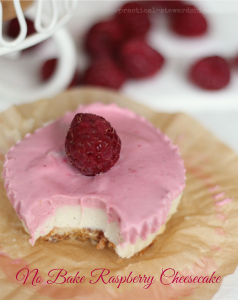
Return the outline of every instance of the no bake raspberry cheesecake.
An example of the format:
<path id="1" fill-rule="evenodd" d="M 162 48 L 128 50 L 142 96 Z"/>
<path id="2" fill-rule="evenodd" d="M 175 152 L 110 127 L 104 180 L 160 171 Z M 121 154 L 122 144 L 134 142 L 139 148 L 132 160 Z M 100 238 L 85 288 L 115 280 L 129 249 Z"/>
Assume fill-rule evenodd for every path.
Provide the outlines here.
<path id="1" fill-rule="evenodd" d="M 182 191 L 185 186 L 185 170 L 176 146 L 172 145 L 170 140 L 143 118 L 126 109 L 121 109 L 114 104 L 106 105 L 97 103 L 85 106 L 81 106 L 74 112 L 68 112 L 63 117 L 27 136 L 10 149 L 5 158 L 3 175 L 8 196 L 25 229 L 31 236 L 30 242 L 33 246 L 37 239 L 52 240 L 67 238 L 90 239 L 97 242 L 97 248 L 102 248 L 106 245 L 113 248 L 119 256 L 128 258 L 150 245 L 156 236 L 163 232 L 166 222 L 176 210 L 180 200 Z M 106 151 L 109 144 L 110 150 Z"/>

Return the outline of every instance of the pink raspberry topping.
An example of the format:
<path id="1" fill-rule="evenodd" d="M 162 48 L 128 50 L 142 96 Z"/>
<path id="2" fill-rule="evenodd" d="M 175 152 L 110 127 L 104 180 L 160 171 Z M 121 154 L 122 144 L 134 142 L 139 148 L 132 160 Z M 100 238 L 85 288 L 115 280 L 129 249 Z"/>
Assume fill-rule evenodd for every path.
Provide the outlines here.
<path id="1" fill-rule="evenodd" d="M 183 4 L 178 8 L 178 12 L 174 13 L 173 13 L 171 21 L 172 23 L 172 30 L 176 33 L 183 36 L 191 37 L 200 36 L 206 33 L 208 28 L 208 25 L 206 20 L 204 16 L 195 6 Z"/>
<path id="2" fill-rule="evenodd" d="M 141 39 L 132 39 L 124 43 L 121 48 L 119 52 L 119 58 L 122 67 L 125 72 L 129 77 L 134 78 L 143 78 L 151 76 L 155 74 L 162 66 L 164 62 L 164 59 L 161 54 L 149 46 L 146 42 Z"/>
<path id="3" fill-rule="evenodd" d="M 111 56 L 123 39 L 123 32 L 119 24 L 116 20 L 109 20 L 105 21 L 102 21 L 96 24 L 91 28 L 87 34 L 85 44 L 87 50 L 89 54 L 93 57 Z"/>
<path id="4" fill-rule="evenodd" d="M 88 113 L 77 113 L 75 116 L 71 124 L 65 140 L 65 150 L 69 160 L 83 175 L 89 176 L 93 176 L 109 170 L 115 165 L 119 158 L 121 147 L 121 141 L 115 130 L 107 120 L 100 116 Z"/>
<path id="5" fill-rule="evenodd" d="M 210 56 L 212 57 L 207 57 L 200 60 L 195 63 L 191 68 L 189 75 L 191 81 L 200 87 L 204 89 L 211 90 L 218 90 L 223 88 L 229 83 L 230 79 L 230 71 L 229 66 L 227 62 L 224 58 L 217 56 Z"/>
<path id="6" fill-rule="evenodd" d="M 145 36 L 148 31 L 150 27 L 150 22 L 148 16 L 148 14 L 144 11 L 144 7 L 137 2 L 132 1 L 134 2 L 128 2 L 123 5 L 118 11 L 117 15 L 117 19 L 120 23 L 124 31 L 124 33 L 128 38 L 133 37 L 141 37 Z"/>

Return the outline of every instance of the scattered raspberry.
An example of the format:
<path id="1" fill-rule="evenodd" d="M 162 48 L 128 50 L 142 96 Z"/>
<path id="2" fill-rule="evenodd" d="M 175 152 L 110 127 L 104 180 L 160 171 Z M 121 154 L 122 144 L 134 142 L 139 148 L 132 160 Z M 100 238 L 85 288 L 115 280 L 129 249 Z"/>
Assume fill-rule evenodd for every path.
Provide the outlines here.
<path id="1" fill-rule="evenodd" d="M 41 72 L 42 81 L 46 81 L 50 79 L 54 73 L 58 63 L 58 59 L 54 58 L 55 59 L 52 59 L 45 61 L 42 67 Z"/>
<path id="2" fill-rule="evenodd" d="M 140 1 L 140 4 L 144 7 L 150 10 L 150 11 L 147 12 L 150 13 L 150 12 L 154 14 L 155 13 L 159 14 L 160 13 L 168 15 L 175 13 L 175 9 L 183 8 L 184 7 L 184 3 L 183 1 L 163 0 L 158 1 L 152 0 L 146 0 L 144 1 Z"/>
<path id="3" fill-rule="evenodd" d="M 84 84 L 89 85 L 107 87 L 114 89 L 118 89 L 122 86 L 126 79 L 124 74 L 112 60 L 107 58 L 104 58 L 99 60 L 95 60 L 89 67 L 86 71 L 84 77 Z"/>
<path id="4" fill-rule="evenodd" d="M 160 3 L 161 1 L 146 0 L 142 0 L 138 3 L 142 6 L 147 9 L 150 9 L 152 13 L 153 12 L 154 14 L 154 12 L 153 8 L 154 9 L 160 8 Z M 148 11 L 149 14 L 151 12 L 149 11 Z M 158 12 L 160 11 L 155 11 Z"/>
<path id="5" fill-rule="evenodd" d="M 89 176 L 93 176 L 109 170 L 115 165 L 119 158 L 121 147 L 121 141 L 115 130 L 108 121 L 103 118 L 103 117 L 88 113 L 77 113 L 75 116 L 71 124 L 65 140 L 65 147 L 66 153 L 71 164 L 72 164 L 84 175 Z"/>
<path id="6" fill-rule="evenodd" d="M 207 57 L 200 60 L 193 65 L 190 71 L 189 75 L 191 80 L 197 85 L 204 89 L 211 90 L 218 90 L 223 88 L 229 83 L 230 79 L 230 71 L 229 66 L 226 60 L 221 57 L 217 56 L 213 56 L 211 57 Z"/>
<path id="7" fill-rule="evenodd" d="M 19 23 L 17 18 L 15 18 L 10 21 L 8 26 L 7 29 L 7 35 L 10 37 L 15 38 L 19 35 L 20 31 L 20 28 Z M 30 19 L 26 18 L 27 32 L 27 36 L 32 35 L 30 34 L 36 33 L 34 26 L 34 24 Z"/>
<path id="8" fill-rule="evenodd" d="M 105 56 L 107 57 L 111 55 L 117 48 L 122 41 L 123 39 L 123 32 L 119 23 L 115 20 L 109 20 L 107 21 L 103 21 L 96 24 L 90 29 L 86 37 L 86 41 L 85 45 L 88 52 L 92 57 L 100 57 Z"/>
<path id="9" fill-rule="evenodd" d="M 234 66 L 238 68 L 238 55 L 234 58 L 234 63 L 233 61 Z"/>
<path id="10" fill-rule="evenodd" d="M 43 82 L 44 82 L 50 79 L 54 73 L 56 69 L 58 63 L 58 59 L 54 58 L 55 59 L 52 59 L 45 61 L 41 69 L 41 77 Z M 71 82 L 68 87 L 69 88 L 74 86 L 77 85 L 78 81 L 78 76 L 79 78 L 78 72 L 76 71 Z"/>
<path id="11" fill-rule="evenodd" d="M 123 44 L 119 52 L 119 59 L 121 63 L 123 69 L 129 77 L 134 78 L 143 78 L 148 77 L 155 74 L 162 66 L 164 62 L 164 58 L 156 51 L 148 45 L 141 39 L 132 39 Z"/>
<path id="12" fill-rule="evenodd" d="M 163 1 L 159 1 L 159 3 L 160 7 L 164 9 L 165 11 L 163 12 L 168 13 L 176 13 L 176 11 L 167 11 L 169 10 L 180 9 L 184 8 L 185 4 L 183 1 L 175 1 L 165 0 Z"/>
<path id="13" fill-rule="evenodd" d="M 134 2 L 129 2 L 125 4 L 118 10 L 117 17 L 117 19 L 120 23 L 123 29 L 126 36 L 127 37 L 144 37 L 148 31 L 150 27 L 150 20 L 149 22 L 148 14 L 144 11 L 144 7 L 139 4 L 140 3 Z"/>
<path id="14" fill-rule="evenodd" d="M 208 28 L 208 25 L 206 20 L 203 14 L 200 12 L 198 10 L 195 6 L 191 5 L 185 5 L 184 3 L 184 7 L 180 7 L 178 10 L 182 11 L 180 12 L 174 13 L 171 19 L 171 26 L 173 31 L 178 34 L 184 36 L 191 37 L 200 36 L 206 33 Z"/>
<path id="15" fill-rule="evenodd" d="M 6 34 L 10 37 L 16 39 L 20 32 L 20 28 L 17 17 L 15 18 L 10 21 L 6 31 Z M 34 27 L 34 23 L 30 20 L 31 19 L 25 18 L 27 27 L 27 37 L 35 33 L 36 33 L 36 31 Z M 44 43 L 44 41 L 42 42 L 37 44 L 23 50 L 26 53 L 34 49 L 35 50 L 40 45 L 43 43 Z"/>
<path id="16" fill-rule="evenodd" d="M 78 70 L 76 70 L 72 79 L 68 87 L 69 88 L 73 87 L 78 85 L 79 79 L 79 73 L 76 71 Z"/>

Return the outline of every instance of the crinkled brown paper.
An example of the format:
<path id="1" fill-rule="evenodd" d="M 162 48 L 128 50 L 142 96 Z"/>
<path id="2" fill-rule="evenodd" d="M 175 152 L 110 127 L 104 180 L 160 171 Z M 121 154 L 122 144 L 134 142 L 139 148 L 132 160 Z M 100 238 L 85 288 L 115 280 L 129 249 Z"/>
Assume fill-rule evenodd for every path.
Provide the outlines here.
<path id="1" fill-rule="evenodd" d="M 33 248 L 29 243 L 29 236 L 24 230 L 7 196 L 1 178 L 0 200 L 0 299 L 98 299 L 141 299 L 185 299 L 190 300 L 201 299 L 205 300 L 211 298 L 219 288 L 219 283 L 186 284 L 175 283 L 168 285 L 163 285 L 160 280 L 162 269 L 172 268 L 181 275 L 205 276 L 210 275 L 215 271 L 215 275 L 223 278 L 228 274 L 233 273 L 238 262 L 238 157 L 227 147 L 220 142 L 200 125 L 188 116 L 181 113 L 175 114 L 157 113 L 116 93 L 100 89 L 80 88 L 59 95 L 53 99 L 42 100 L 35 103 L 12 107 L 0 115 L 0 151 L 1 169 L 5 154 L 13 144 L 24 137 L 26 133 L 32 132 L 48 121 L 59 117 L 69 110 L 75 110 L 79 104 L 87 104 L 97 101 L 105 103 L 115 102 L 122 107 L 126 107 L 145 117 L 170 137 L 179 147 L 187 172 L 186 186 L 177 212 L 172 217 L 168 223 L 165 231 L 143 255 L 121 260 L 111 249 L 98 250 L 89 242 L 69 240 L 54 243 L 38 241 Z M 119 289 L 115 283 L 104 284 L 101 280 L 95 284 L 89 284 L 89 280 L 96 279 L 91 277 L 91 271 L 100 268 L 106 268 L 111 272 L 106 281 L 113 275 L 128 276 L 132 270 L 133 277 L 138 274 L 155 277 L 156 281 L 148 289 L 144 289 L 142 283 L 122 283 Z M 69 275 L 73 276 L 79 271 L 79 275 L 86 277 L 86 283 L 47 284 L 48 272 L 53 269 L 66 269 Z M 29 277 L 25 285 L 16 280 L 16 273 L 26 266 L 30 271 L 37 268 L 44 281 L 33 287 L 31 281 L 33 276 Z M 163 283 L 170 283 L 169 279 Z"/>

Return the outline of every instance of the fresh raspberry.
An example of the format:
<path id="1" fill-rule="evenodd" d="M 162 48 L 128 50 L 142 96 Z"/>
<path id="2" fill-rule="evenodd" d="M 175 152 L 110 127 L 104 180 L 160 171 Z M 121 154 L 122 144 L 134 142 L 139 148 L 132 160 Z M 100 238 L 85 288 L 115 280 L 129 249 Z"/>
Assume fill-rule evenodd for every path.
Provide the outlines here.
<path id="1" fill-rule="evenodd" d="M 147 9 L 148 9 L 152 10 L 150 11 L 154 13 L 153 9 L 156 9 L 161 7 L 160 4 L 161 1 L 146 0 L 142 0 L 138 3 L 142 6 Z M 156 10 L 155 12 L 160 12 Z"/>
<path id="2" fill-rule="evenodd" d="M 72 79 L 68 87 L 69 88 L 71 88 L 78 85 L 79 81 L 79 74 L 77 70 L 76 70 Z"/>
<path id="3" fill-rule="evenodd" d="M 44 62 L 42 67 L 41 69 L 41 73 L 42 81 L 46 81 L 50 79 L 54 73 L 58 63 L 58 59 L 54 58 L 55 59 L 51 59 Z"/>
<path id="4" fill-rule="evenodd" d="M 156 5 L 154 6 L 159 7 L 163 9 L 167 8 L 168 9 L 179 8 L 182 4 L 183 6 L 183 2 L 180 0 L 150 0 L 151 4 Z M 167 10 L 163 11 L 166 13 L 171 13 Z M 149 0 L 143 0 L 146 2 Z"/>
<path id="5" fill-rule="evenodd" d="M 120 23 L 124 31 L 124 33 L 127 38 L 136 37 L 144 37 L 148 31 L 150 27 L 150 22 L 148 17 L 148 13 L 144 12 L 144 7 L 139 4 L 140 3 L 134 2 L 129 2 L 125 4 L 124 4 L 118 11 L 116 18 Z"/>
<path id="6" fill-rule="evenodd" d="M 165 14 L 169 16 L 170 16 L 174 13 L 176 9 L 180 9 L 184 7 L 184 5 L 183 1 L 177 1 L 167 0 L 161 1 L 163 0 L 157 1 L 150 0 L 146 0 L 144 1 L 140 1 L 140 4 L 144 7 L 150 10 L 148 13 L 150 12 L 154 14 L 156 13 L 157 15 L 160 14 Z"/>
<path id="7" fill-rule="evenodd" d="M 119 46 L 123 39 L 123 32 L 121 27 L 119 23 L 115 20 L 106 20 L 108 21 L 103 21 L 95 24 L 89 31 L 86 37 L 85 45 L 86 49 L 91 56 L 94 57 L 100 57 L 105 56 L 107 57 L 113 54 L 114 50 Z"/>
<path id="8" fill-rule="evenodd" d="M 89 176 L 93 176 L 109 170 L 115 165 L 119 158 L 121 147 L 121 141 L 115 130 L 107 120 L 100 116 L 88 113 L 77 113 L 75 116 L 71 124 L 65 140 L 65 147 L 66 153 L 71 164 L 72 164 L 84 175 Z"/>
<path id="9" fill-rule="evenodd" d="M 229 83 L 230 79 L 230 71 L 229 66 L 227 62 L 224 58 L 217 56 L 213 56 L 211 57 L 207 57 L 202 59 L 198 61 L 191 67 L 189 75 L 191 81 L 200 87 L 204 89 L 211 90 L 218 90 L 223 88 Z"/>
<path id="10" fill-rule="evenodd" d="M 118 89 L 122 86 L 126 79 L 124 74 L 112 60 L 107 58 L 102 58 L 104 59 L 99 59 L 92 62 L 92 63 L 88 68 L 85 73 L 83 83 L 87 85 L 89 85 L 107 87 L 114 89 Z"/>
<path id="11" fill-rule="evenodd" d="M 54 73 L 56 69 L 58 63 L 58 59 L 54 58 L 55 59 L 52 59 L 45 61 L 41 69 L 41 77 L 43 82 L 44 82 L 50 79 Z M 78 79 L 79 76 L 77 71 L 76 71 L 68 87 L 69 88 L 74 86 L 77 85 Z"/>
<path id="12" fill-rule="evenodd" d="M 180 35 L 189 37 L 193 37 L 200 36 L 206 33 L 208 28 L 208 25 L 206 20 L 203 14 L 200 12 L 198 10 L 195 6 L 191 5 L 185 5 L 184 3 L 184 7 L 179 8 L 177 13 L 173 13 L 172 15 L 171 22 L 171 27 L 174 32 Z"/>
<path id="13" fill-rule="evenodd" d="M 8 26 L 7 29 L 7 35 L 10 37 L 15 38 L 19 35 L 20 31 L 20 28 L 19 23 L 17 18 L 15 18 L 10 21 Z M 32 35 L 30 34 L 36 33 L 34 26 L 34 24 L 30 19 L 26 18 L 27 32 L 27 36 Z"/>
<path id="14" fill-rule="evenodd" d="M 132 39 L 123 44 L 119 52 L 119 59 L 121 63 L 123 69 L 129 77 L 134 78 L 143 78 L 151 76 L 155 74 L 162 66 L 164 62 L 162 55 L 152 48 L 141 39 Z"/>
<path id="15" fill-rule="evenodd" d="M 234 59 L 232 64 L 236 67 L 238 68 L 238 54 Z"/>
<path id="16" fill-rule="evenodd" d="M 168 6 L 168 2 L 170 3 L 170 7 L 171 9 L 176 8 L 176 9 L 183 8 L 184 5 L 188 5 L 183 1 L 177 0 L 173 1 L 170 1 L 168 0 L 163 2 L 167 2 L 166 6 L 167 4 Z"/>
<path id="17" fill-rule="evenodd" d="M 19 23 L 17 18 L 15 18 L 10 21 L 7 28 L 6 33 L 8 36 L 15 39 L 19 35 L 20 31 L 20 28 Z M 25 18 L 27 27 L 27 37 L 31 35 L 36 33 L 36 30 L 35 30 L 33 21 L 27 18 Z M 27 53 L 31 51 L 34 50 L 44 43 L 44 41 L 42 42 L 37 44 L 23 50 L 26 54 Z"/>

